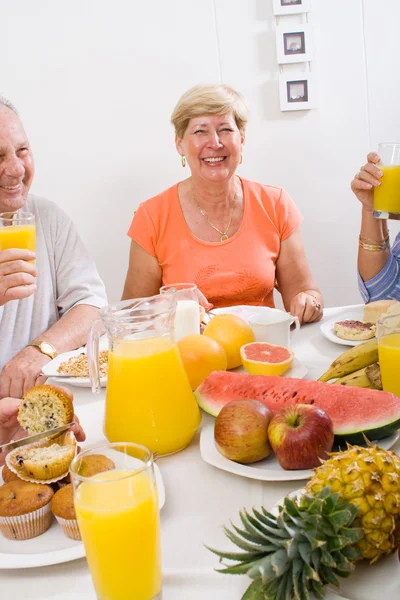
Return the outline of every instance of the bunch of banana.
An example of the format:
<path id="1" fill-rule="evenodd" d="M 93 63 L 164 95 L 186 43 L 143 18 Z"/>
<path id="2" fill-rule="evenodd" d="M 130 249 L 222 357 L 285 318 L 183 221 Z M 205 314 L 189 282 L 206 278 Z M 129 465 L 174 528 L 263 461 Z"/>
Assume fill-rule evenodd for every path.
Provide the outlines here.
<path id="1" fill-rule="evenodd" d="M 382 389 L 382 386 L 378 361 L 378 343 L 375 338 L 352 348 L 346 351 L 337 358 L 323 375 L 318 380 L 326 382 L 336 378 L 335 384 L 346 385 L 375 389 Z"/>
<path id="2" fill-rule="evenodd" d="M 382 384 L 379 363 L 373 363 L 373 364 L 358 370 L 345 376 L 340 378 L 333 382 L 333 385 L 340 385 L 353 386 L 365 388 L 382 390 Z"/>

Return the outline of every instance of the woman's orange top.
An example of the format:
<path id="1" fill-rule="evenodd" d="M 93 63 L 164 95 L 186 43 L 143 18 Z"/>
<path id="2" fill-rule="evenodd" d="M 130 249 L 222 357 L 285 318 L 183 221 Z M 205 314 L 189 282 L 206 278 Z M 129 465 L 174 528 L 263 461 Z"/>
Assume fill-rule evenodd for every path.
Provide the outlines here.
<path id="1" fill-rule="evenodd" d="M 162 285 L 183 282 L 194 282 L 215 307 L 220 307 L 244 304 L 274 306 L 273 295 L 276 262 L 279 255 L 281 242 L 289 237 L 299 226 L 302 216 L 291 198 L 282 188 L 265 185 L 241 178 L 244 195 L 244 207 L 243 218 L 239 228 L 233 236 L 222 242 L 204 242 L 192 233 L 185 220 L 178 195 L 178 184 L 141 204 L 136 212 L 128 233 L 131 238 L 149 253 L 157 259 L 162 269 Z"/>

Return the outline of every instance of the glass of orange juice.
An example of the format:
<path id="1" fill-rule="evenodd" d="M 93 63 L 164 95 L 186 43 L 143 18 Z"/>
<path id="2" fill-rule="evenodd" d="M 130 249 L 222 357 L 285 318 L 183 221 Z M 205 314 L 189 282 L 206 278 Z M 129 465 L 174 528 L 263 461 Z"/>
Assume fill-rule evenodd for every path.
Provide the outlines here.
<path id="1" fill-rule="evenodd" d="M 381 162 L 377 165 L 383 173 L 380 186 L 374 188 L 374 217 L 384 219 L 400 219 L 400 143 L 382 143 L 378 145 L 378 152 L 381 158 Z"/>
<path id="2" fill-rule="evenodd" d="M 400 315 L 389 315 L 378 320 L 378 343 L 379 361 L 383 390 L 391 392 L 400 397 L 400 373 L 399 369 L 400 361 Z"/>
<path id="3" fill-rule="evenodd" d="M 76 515 L 96 593 L 99 600 L 159 600 L 161 596 L 162 581 L 161 574 L 160 531 L 157 489 L 155 481 L 152 452 L 139 444 L 120 442 L 93 447 L 77 455 L 71 465 L 70 471 L 74 490 L 74 500 Z M 96 455 L 97 465 L 101 460 L 100 456 L 106 457 L 114 463 L 114 468 L 91 476 L 83 476 L 85 463 L 90 455 Z"/>
<path id="4" fill-rule="evenodd" d="M 35 253 L 36 245 L 36 236 L 35 217 L 33 213 L 19 211 L 15 213 L 0 213 L 0 250 L 4 250 L 14 248 L 29 250 Z"/>

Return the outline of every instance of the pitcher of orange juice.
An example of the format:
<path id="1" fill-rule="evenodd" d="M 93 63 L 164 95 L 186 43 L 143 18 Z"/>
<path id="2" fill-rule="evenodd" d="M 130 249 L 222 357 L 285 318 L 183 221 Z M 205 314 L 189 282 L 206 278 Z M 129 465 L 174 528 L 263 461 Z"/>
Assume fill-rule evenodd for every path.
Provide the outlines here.
<path id="1" fill-rule="evenodd" d="M 109 442 L 132 442 L 142 444 L 158 455 L 174 453 L 186 447 L 194 436 L 201 420 L 200 412 L 182 363 L 174 338 L 173 331 L 176 303 L 176 294 L 165 294 L 145 298 L 129 300 L 101 308 L 100 319 L 90 329 L 88 345 L 88 360 L 92 389 L 95 393 L 100 391 L 99 362 L 99 335 L 105 327 L 109 341 L 109 355 L 104 430 Z"/>

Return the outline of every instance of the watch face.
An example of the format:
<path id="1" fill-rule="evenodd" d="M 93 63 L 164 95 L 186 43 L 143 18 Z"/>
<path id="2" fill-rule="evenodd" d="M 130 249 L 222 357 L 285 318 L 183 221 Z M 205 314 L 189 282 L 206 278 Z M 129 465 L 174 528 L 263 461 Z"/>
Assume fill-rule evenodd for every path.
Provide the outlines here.
<path id="1" fill-rule="evenodd" d="M 42 351 L 47 352 L 45 353 L 53 354 L 54 351 L 52 347 L 49 343 L 45 342 L 43 342 L 42 341 L 41 346 Z"/>
<path id="2" fill-rule="evenodd" d="M 40 347 L 41 351 L 45 354 L 52 358 L 54 358 L 57 354 L 55 351 L 55 350 L 51 344 L 46 342 L 41 342 Z"/>

